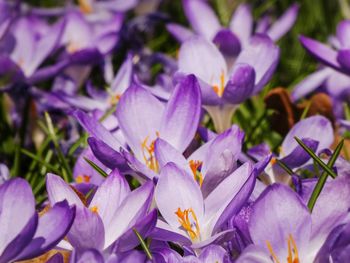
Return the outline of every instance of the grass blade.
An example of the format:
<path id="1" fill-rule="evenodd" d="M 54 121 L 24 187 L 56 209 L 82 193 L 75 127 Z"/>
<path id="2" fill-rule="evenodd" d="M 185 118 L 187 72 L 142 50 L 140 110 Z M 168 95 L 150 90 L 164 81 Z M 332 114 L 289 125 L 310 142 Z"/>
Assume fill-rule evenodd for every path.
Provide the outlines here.
<path id="1" fill-rule="evenodd" d="M 86 162 L 101 175 L 104 177 L 107 177 L 108 175 L 104 170 L 97 165 L 97 164 L 85 157 L 83 157 Z"/>
<path id="2" fill-rule="evenodd" d="M 298 138 L 296 137 L 294 137 L 295 139 L 302 148 L 309 154 L 311 158 L 315 160 L 315 162 L 321 166 L 323 170 L 327 172 L 332 178 L 335 178 L 337 176 L 335 172 L 330 168 L 307 146 Z"/>
<path id="3" fill-rule="evenodd" d="M 308 207 L 311 212 L 312 212 L 313 209 L 317 199 L 321 192 L 326 182 L 328 175 L 328 174 L 325 170 L 321 175 L 314 189 L 308 202 Z M 344 140 L 342 140 L 337 146 L 334 152 L 330 158 L 327 164 L 327 165 L 331 170 L 333 166 L 340 153 L 344 143 Z"/>
<path id="4" fill-rule="evenodd" d="M 134 228 L 133 229 L 133 230 L 139 240 L 141 245 L 147 256 L 149 260 L 152 260 L 152 256 L 150 251 L 147 245 L 138 231 Z"/>

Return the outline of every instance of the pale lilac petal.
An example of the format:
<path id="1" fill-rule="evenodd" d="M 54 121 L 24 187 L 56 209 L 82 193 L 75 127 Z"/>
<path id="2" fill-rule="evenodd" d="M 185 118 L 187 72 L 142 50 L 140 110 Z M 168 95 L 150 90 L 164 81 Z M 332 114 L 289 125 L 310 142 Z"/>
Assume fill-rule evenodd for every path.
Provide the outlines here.
<path id="1" fill-rule="evenodd" d="M 125 198 L 113 216 L 109 225 L 105 229 L 106 234 L 105 241 L 105 247 L 107 248 L 123 234 L 136 224 L 139 220 L 145 216 L 149 208 L 153 198 L 153 182 L 148 182 L 143 185 L 132 192 Z"/>
<path id="2" fill-rule="evenodd" d="M 298 248 L 298 251 L 300 258 L 308 252 L 306 249 L 311 236 L 311 216 L 308 209 L 296 193 L 287 186 L 279 184 L 274 184 L 267 188 L 256 201 L 253 206 L 249 224 L 250 235 L 254 244 L 263 248 L 268 254 L 269 252 L 266 241 L 268 241 L 273 249 L 278 258 L 283 259 L 287 258 L 288 245 L 287 241 L 291 234 Z"/>
<path id="3" fill-rule="evenodd" d="M 81 200 L 71 187 L 61 178 L 59 176 L 49 173 L 48 173 L 46 177 L 46 187 L 50 204 L 55 204 L 64 200 L 68 201 L 69 205 L 75 205 L 80 208 L 84 207 L 84 205 Z"/>
<path id="4" fill-rule="evenodd" d="M 155 228 L 151 235 L 152 238 L 156 240 L 165 241 L 167 242 L 170 241 L 176 242 L 181 244 L 189 246 L 192 243 L 190 239 L 183 230 L 176 228 L 174 228 L 168 224 L 161 220 L 158 220 Z"/>
<path id="5" fill-rule="evenodd" d="M 92 263 L 104 263 L 105 261 L 103 257 L 99 251 L 95 249 L 88 249 L 78 254 L 77 252 L 76 254 L 73 252 L 71 257 L 73 262 L 73 258 L 74 258 L 74 262 L 79 263 L 87 263 L 85 262 Z M 79 251 L 78 249 L 77 251 Z M 79 255 L 76 255 L 77 254 Z"/>
<path id="6" fill-rule="evenodd" d="M 282 144 L 281 153 L 280 155 L 281 157 L 289 155 L 298 145 L 294 137 L 298 137 L 300 139 L 306 138 L 314 140 L 319 142 L 318 151 L 322 150 L 331 146 L 333 142 L 334 138 L 333 129 L 331 124 L 329 120 L 322 116 L 313 116 L 302 120 L 297 123 L 293 127 L 286 136 Z"/>
<path id="7" fill-rule="evenodd" d="M 139 160 L 143 160 L 142 144 L 147 138 L 147 143 L 150 144 L 156 137 L 160 127 L 161 119 L 161 115 L 164 109 L 164 105 L 147 90 L 135 84 L 133 84 L 123 95 L 118 104 L 116 114 L 121 129 L 130 147 L 135 155 Z"/>
<path id="8" fill-rule="evenodd" d="M 245 47 L 237 58 L 236 63 L 248 64 L 254 68 L 255 72 L 255 85 L 254 92 L 258 92 L 265 86 L 272 76 L 277 66 L 279 58 L 279 48 L 273 42 L 270 38 L 265 35 L 257 35 L 250 39 L 249 44 Z"/>
<path id="9" fill-rule="evenodd" d="M 223 247 L 216 245 L 211 245 L 207 247 L 206 247 L 202 250 L 200 256 L 199 254 L 199 259 L 200 259 L 202 263 L 223 262 L 226 262 L 224 261 L 229 259 L 229 257 L 228 253 Z"/>
<path id="10" fill-rule="evenodd" d="M 309 94 L 321 86 L 327 79 L 332 74 L 332 70 L 328 68 L 324 68 L 324 69 L 319 70 L 309 75 L 303 80 L 298 84 L 296 86 L 293 90 L 291 94 L 293 101 L 297 101 L 298 100 Z"/>
<path id="11" fill-rule="evenodd" d="M 337 29 L 336 36 L 339 41 L 342 49 L 343 48 L 350 48 L 350 20 L 343 20 L 338 24 Z"/>
<path id="12" fill-rule="evenodd" d="M 313 56 L 317 59 L 319 60 L 323 63 L 333 68 L 337 69 L 341 68 L 337 60 L 337 52 L 329 47 L 319 42 L 304 36 L 300 36 L 299 39 L 304 48 Z"/>
<path id="13" fill-rule="evenodd" d="M 197 0 L 184 0 L 183 5 L 185 13 L 193 29 L 199 34 L 205 37 L 211 41 L 214 37 L 217 32 L 221 27 L 218 19 L 216 15 L 212 9 L 205 1 Z"/>
<path id="14" fill-rule="evenodd" d="M 237 260 L 236 262 L 239 263 L 270 263 L 272 262 L 270 256 L 270 254 L 264 249 L 259 246 L 251 245 L 244 249 L 244 250 Z"/>
<path id="15" fill-rule="evenodd" d="M 164 113 L 161 120 L 160 137 L 168 142 L 182 153 L 192 140 L 198 127 L 201 111 L 201 95 L 198 81 L 194 75 L 188 75 L 178 83 L 173 92 L 173 93 L 168 102 Z"/>
<path id="16" fill-rule="evenodd" d="M 132 74 L 133 70 L 132 58 L 131 54 L 129 54 L 126 59 L 121 66 L 111 85 L 111 91 L 116 95 L 122 95 L 130 85 L 131 83 Z"/>
<path id="17" fill-rule="evenodd" d="M 200 222 L 202 221 L 204 213 L 203 198 L 199 186 L 195 180 L 189 176 L 186 172 L 180 169 L 173 163 L 168 163 L 161 171 L 155 192 L 155 199 L 159 210 L 163 217 L 172 228 L 177 229 L 180 225 L 176 213 L 179 208 L 183 210 L 192 208 Z"/>
<path id="18" fill-rule="evenodd" d="M 194 34 L 192 31 L 178 24 L 172 23 L 170 23 L 166 25 L 166 27 L 169 33 L 175 37 L 181 43 L 187 40 L 193 36 Z"/>
<path id="19" fill-rule="evenodd" d="M 23 260 L 33 258 L 45 253 L 51 249 L 66 235 L 70 228 L 74 220 L 75 214 L 75 208 L 70 208 L 66 200 L 56 204 L 46 213 L 40 217 L 37 229 L 33 238 L 29 244 L 25 248 L 16 258 L 16 260 Z"/>
<path id="20" fill-rule="evenodd" d="M 251 11 L 250 6 L 245 4 L 240 4 L 237 8 L 231 19 L 229 27 L 239 38 L 244 46 L 248 44 L 252 33 L 253 27 L 253 19 Z"/>
<path id="21" fill-rule="evenodd" d="M 276 42 L 277 41 L 291 29 L 295 22 L 297 18 L 299 9 L 299 5 L 297 4 L 293 4 L 292 6 L 288 8 L 280 18 L 274 22 L 267 32 L 267 34 L 272 40 Z"/>
<path id="22" fill-rule="evenodd" d="M 117 170 L 113 170 L 106 179 L 98 188 L 89 206 L 90 208 L 95 207 L 98 209 L 98 213 L 102 220 L 104 225 L 105 226 L 109 225 L 114 215 L 122 202 L 130 192 L 130 189 L 128 184 L 124 177 L 123 178 Z"/>

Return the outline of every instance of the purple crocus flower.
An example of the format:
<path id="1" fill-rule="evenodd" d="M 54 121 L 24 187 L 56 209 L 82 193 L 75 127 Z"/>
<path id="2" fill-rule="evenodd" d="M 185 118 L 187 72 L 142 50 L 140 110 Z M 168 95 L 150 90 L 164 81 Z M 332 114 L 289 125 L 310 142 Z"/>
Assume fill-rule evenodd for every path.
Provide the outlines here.
<path id="1" fill-rule="evenodd" d="M 33 258 L 45 253 L 56 246 L 60 240 L 64 237 L 69 230 L 73 222 L 75 215 L 75 208 L 69 206 L 66 201 L 59 202 L 41 216 L 39 217 L 35 209 L 35 200 L 29 184 L 23 179 L 17 178 L 5 182 L 0 187 L 0 222 L 1 226 L 0 231 L 0 262 L 5 263 Z"/>
<path id="2" fill-rule="evenodd" d="M 302 36 L 300 38 L 301 43 L 308 52 L 321 62 L 326 65 L 346 74 L 350 74 L 350 68 L 349 59 L 350 51 L 349 53 L 350 43 L 349 39 L 350 29 L 350 20 L 344 20 L 338 24 L 336 35 L 337 36 L 331 39 L 336 49 L 334 49 L 324 44 L 312 39 Z"/>
<path id="3" fill-rule="evenodd" d="M 349 179 L 344 176 L 329 182 L 321 193 L 311 214 L 303 201 L 293 190 L 286 186 L 279 184 L 275 184 L 268 187 L 260 196 L 253 206 L 249 221 L 249 229 L 251 238 L 253 245 L 247 247 L 237 262 L 282 262 L 286 260 L 289 262 L 314 262 L 319 251 L 332 229 L 345 222 L 348 222 L 348 213 L 350 197 L 350 188 Z"/>
<path id="4" fill-rule="evenodd" d="M 229 28 L 225 28 L 221 26 L 218 18 L 215 13 L 206 1 L 198 0 L 183 0 L 183 6 L 185 13 L 194 32 L 180 25 L 172 23 L 167 25 L 167 29 L 175 38 L 181 42 L 188 40 L 191 37 L 196 34 L 204 37 L 209 41 L 213 41 L 226 56 L 237 56 L 242 48 L 249 44 L 250 39 L 253 35 L 253 18 L 250 7 L 249 5 L 243 4 L 239 5 L 233 15 L 229 24 Z M 274 41 L 276 41 L 289 31 L 293 25 L 297 17 L 298 11 L 298 4 L 293 4 L 272 26 L 267 16 L 260 20 L 256 29 L 256 33 L 262 33 L 266 34 Z"/>
<path id="5" fill-rule="evenodd" d="M 89 143 L 93 151 L 98 159 L 109 167 L 114 168 L 116 163 L 111 162 L 111 158 L 118 156 L 121 148 L 123 153 L 132 168 L 143 175 L 144 179 L 156 177 L 159 169 L 157 161 L 154 154 L 154 142 L 158 137 L 163 139 L 181 152 L 185 150 L 192 140 L 197 129 L 200 116 L 201 99 L 199 87 L 197 80 L 193 75 L 189 75 L 182 80 L 175 88 L 171 97 L 166 105 L 153 96 L 150 92 L 137 84 L 133 84 L 124 94 L 121 98 L 117 106 L 116 114 L 120 129 L 128 145 L 132 151 L 133 155 L 129 153 L 122 143 L 100 124 L 82 112 L 76 112 L 75 116 L 82 125 L 94 138 L 90 139 Z"/>
<path id="6" fill-rule="evenodd" d="M 149 208 L 153 197 L 153 183 L 149 182 L 131 192 L 127 181 L 121 176 L 117 170 L 114 170 L 98 188 L 89 204 L 84 204 L 74 190 L 58 176 L 51 174 L 47 174 L 47 190 L 50 203 L 53 204 L 65 199 L 71 204 L 75 204 L 77 208 L 76 217 L 67 237 L 68 242 L 61 241 L 62 248 L 70 249 L 74 248 L 78 250 L 91 249 L 95 249 L 102 252 L 114 250 L 116 240 L 122 240 L 126 244 L 116 244 L 120 247 L 137 246 L 137 239 L 135 235 L 130 233 L 132 227 L 136 227 L 142 233 L 147 233 L 149 225 L 144 224 L 155 222 L 157 214 L 154 212 L 148 213 Z"/>
<path id="7" fill-rule="evenodd" d="M 204 199 L 198 183 L 193 179 L 193 175 L 189 174 L 172 163 L 169 163 L 162 168 L 156 188 L 155 193 L 155 198 L 158 209 L 164 220 L 159 219 L 157 223 L 156 229 L 152 236 L 156 239 L 160 240 L 177 242 L 189 248 L 198 249 L 220 240 L 226 239 L 231 235 L 231 230 L 221 231 L 222 224 L 226 222 L 229 217 L 237 214 L 249 197 L 254 187 L 256 178 L 256 172 L 253 168 L 252 164 L 246 163 L 237 169 L 227 177 Z"/>
<path id="8" fill-rule="evenodd" d="M 202 99 L 204 107 L 212 118 L 217 132 L 222 132 L 230 127 L 233 114 L 238 105 L 248 98 L 261 90 L 267 83 L 271 77 L 277 65 L 279 57 L 279 48 L 274 44 L 270 38 L 264 35 L 257 35 L 250 40 L 246 48 L 240 54 L 233 65 L 228 65 L 223 56 L 215 45 L 201 37 L 193 37 L 183 43 L 180 49 L 178 63 L 179 69 L 178 74 L 194 74 L 199 80 L 202 93 Z"/>

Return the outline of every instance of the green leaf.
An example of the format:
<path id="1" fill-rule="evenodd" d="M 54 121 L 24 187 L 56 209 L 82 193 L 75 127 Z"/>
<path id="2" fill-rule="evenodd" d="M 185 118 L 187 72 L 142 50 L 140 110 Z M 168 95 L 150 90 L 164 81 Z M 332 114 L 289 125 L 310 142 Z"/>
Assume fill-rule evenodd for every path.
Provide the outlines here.
<path id="1" fill-rule="evenodd" d="M 277 162 L 280 167 L 290 175 L 293 175 L 294 173 L 291 168 L 288 167 L 285 163 L 280 160 L 276 159 Z"/>
<path id="2" fill-rule="evenodd" d="M 313 212 L 312 211 L 317 199 L 321 192 L 326 182 L 328 175 L 329 174 L 325 171 L 324 171 L 318 181 L 314 189 L 308 202 L 308 207 L 311 212 Z M 344 143 L 344 140 L 342 140 L 337 146 L 329 160 L 327 164 L 327 168 L 328 166 L 331 170 L 333 166 L 340 153 Z"/>
<path id="3" fill-rule="evenodd" d="M 24 149 L 22 149 L 21 152 L 34 160 L 38 162 L 48 169 L 57 174 L 58 174 L 61 172 L 53 166 L 39 158 L 34 154 Z"/>
<path id="4" fill-rule="evenodd" d="M 108 175 L 104 170 L 97 165 L 97 164 L 85 157 L 83 157 L 86 162 L 101 175 L 104 177 L 107 177 Z"/>
<path id="5" fill-rule="evenodd" d="M 147 245 L 144 241 L 142 237 L 138 231 L 134 228 L 133 229 L 133 230 L 139 240 L 141 245 L 147 256 L 149 260 L 152 260 L 152 256 L 150 251 Z"/>
<path id="6" fill-rule="evenodd" d="M 311 149 L 302 142 L 299 138 L 295 137 L 294 138 L 303 149 L 309 154 L 311 158 L 315 160 L 315 162 L 321 166 L 323 170 L 324 170 L 333 178 L 335 178 L 337 176 L 335 172 L 324 163 Z"/>

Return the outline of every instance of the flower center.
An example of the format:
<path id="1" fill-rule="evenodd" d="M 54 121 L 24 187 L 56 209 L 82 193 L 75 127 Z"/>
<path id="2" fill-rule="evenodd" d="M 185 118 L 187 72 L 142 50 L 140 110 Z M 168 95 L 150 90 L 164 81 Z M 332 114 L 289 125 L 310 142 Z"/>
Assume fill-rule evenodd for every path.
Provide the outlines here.
<path id="1" fill-rule="evenodd" d="M 219 84 L 214 84 L 212 87 L 215 93 L 220 97 L 222 97 L 223 93 L 224 93 L 225 85 L 225 75 L 223 69 L 220 75 L 220 84 L 218 85 Z"/>
<path id="2" fill-rule="evenodd" d="M 97 214 L 98 212 L 98 207 L 96 206 L 94 206 L 90 208 L 91 212 L 92 212 Z"/>
<path id="3" fill-rule="evenodd" d="M 121 95 L 119 94 L 115 94 L 117 95 L 111 95 L 109 101 L 110 105 L 113 106 L 117 105 L 117 104 L 119 101 L 121 97 Z"/>
<path id="4" fill-rule="evenodd" d="M 85 14 L 89 14 L 93 12 L 93 8 L 92 7 L 88 1 L 89 0 L 78 0 L 79 5 L 80 9 L 80 11 L 84 13 Z"/>
<path id="5" fill-rule="evenodd" d="M 195 213 L 192 208 L 183 210 L 183 212 L 179 207 L 178 210 L 174 213 L 177 215 L 179 223 L 180 223 L 182 228 L 187 232 L 192 241 L 197 240 L 200 238 L 200 229 L 198 220 Z"/>
<path id="6" fill-rule="evenodd" d="M 202 165 L 203 162 L 196 160 L 190 160 L 189 164 L 193 174 L 194 178 L 194 180 L 198 182 L 198 183 L 201 188 L 203 181 L 203 176 L 201 171 Z"/>
<path id="7" fill-rule="evenodd" d="M 287 242 L 288 246 L 288 250 L 287 263 L 300 263 L 297 247 L 296 243 L 292 235 L 290 234 L 288 237 Z M 272 258 L 275 263 L 281 263 L 276 254 L 273 250 L 271 243 L 268 241 L 266 241 L 267 246 L 269 251 Z"/>
<path id="8" fill-rule="evenodd" d="M 83 183 L 89 183 L 91 178 L 91 176 L 85 175 L 78 175 L 75 179 L 75 180 L 78 184 Z"/>
<path id="9" fill-rule="evenodd" d="M 152 142 L 148 144 L 148 142 L 149 136 L 147 136 L 141 144 L 142 153 L 143 155 L 144 161 L 148 168 L 158 173 L 159 169 L 159 165 L 157 160 L 156 159 L 154 151 L 154 148 L 155 140 L 151 141 Z M 159 133 L 157 131 L 156 133 L 157 137 L 159 137 Z"/>

